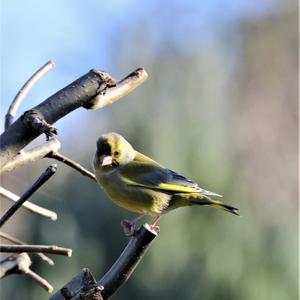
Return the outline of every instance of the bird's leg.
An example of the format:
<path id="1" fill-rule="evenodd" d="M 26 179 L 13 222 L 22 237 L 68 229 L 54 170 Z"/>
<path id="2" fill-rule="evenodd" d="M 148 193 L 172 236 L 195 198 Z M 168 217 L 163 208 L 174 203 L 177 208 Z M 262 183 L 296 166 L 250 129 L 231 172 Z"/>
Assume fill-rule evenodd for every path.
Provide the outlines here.
<path id="1" fill-rule="evenodd" d="M 139 220 L 146 215 L 143 215 L 145 214 L 141 215 L 140 215 L 133 220 L 123 220 L 121 221 L 121 225 L 123 228 L 124 234 L 127 236 L 133 236 L 134 232 L 136 229 L 136 225 Z"/>
<path id="2" fill-rule="evenodd" d="M 162 215 L 159 215 L 155 216 L 152 220 L 151 225 L 150 223 L 150 228 L 157 233 L 161 232 L 160 231 L 160 227 L 157 225 L 156 225 L 161 216 Z"/>

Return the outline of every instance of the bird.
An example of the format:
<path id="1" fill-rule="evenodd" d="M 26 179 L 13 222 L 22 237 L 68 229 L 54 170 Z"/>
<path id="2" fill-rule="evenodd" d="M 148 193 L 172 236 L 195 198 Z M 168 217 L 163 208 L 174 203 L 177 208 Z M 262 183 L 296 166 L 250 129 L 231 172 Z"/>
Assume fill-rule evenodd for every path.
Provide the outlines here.
<path id="1" fill-rule="evenodd" d="M 160 228 L 156 225 L 161 216 L 168 212 L 181 207 L 196 205 L 209 206 L 216 208 L 221 208 L 235 215 L 239 215 L 238 208 L 225 204 L 220 201 L 212 199 L 212 197 L 223 197 L 216 193 L 203 189 L 196 183 L 182 175 L 163 166 L 149 157 L 135 150 L 131 145 L 124 137 L 117 133 L 111 132 L 102 135 L 98 138 L 93 163 L 96 179 L 98 183 L 115 204 L 139 215 L 135 220 L 131 221 L 126 220 L 122 223 L 125 232 L 129 235 L 134 231 L 136 222 L 143 216 L 148 215 L 154 216 L 149 228 L 157 232 Z"/>

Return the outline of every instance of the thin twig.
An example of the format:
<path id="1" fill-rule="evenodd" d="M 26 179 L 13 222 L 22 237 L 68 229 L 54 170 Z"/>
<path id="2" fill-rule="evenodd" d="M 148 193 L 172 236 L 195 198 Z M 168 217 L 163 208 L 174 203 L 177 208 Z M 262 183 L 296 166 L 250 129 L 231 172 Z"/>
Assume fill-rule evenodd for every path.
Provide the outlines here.
<path id="1" fill-rule="evenodd" d="M 6 233 L 0 231 L 0 237 L 7 240 L 12 242 L 16 244 L 23 245 L 27 244 L 26 243 Z M 38 253 L 34 253 L 38 256 L 44 261 L 48 263 L 49 265 L 54 266 L 54 261 L 44 254 L 39 252 L 36 252 Z"/>
<path id="2" fill-rule="evenodd" d="M 0 247 L 0 252 L 9 253 L 33 252 L 38 252 L 54 254 L 59 255 L 68 256 L 68 257 L 72 256 L 72 249 L 68 248 L 65 248 L 54 245 L 17 245 L 1 244 Z"/>
<path id="3" fill-rule="evenodd" d="M 29 91 L 32 87 L 38 80 L 55 66 L 53 62 L 49 61 L 45 64 L 32 75 L 29 79 L 22 87 L 12 102 L 5 117 L 5 129 L 11 125 L 16 114 L 18 108 Z"/>
<path id="4" fill-rule="evenodd" d="M 102 107 L 115 101 L 134 89 L 147 78 L 147 72 L 142 68 L 140 68 L 130 74 L 123 80 L 113 85 L 109 79 L 106 83 L 107 76 L 102 76 L 103 72 L 92 70 L 66 87 L 56 93 L 32 109 L 31 110 L 39 113 L 47 124 L 51 125 L 66 115 L 79 107 L 94 108 Z M 41 134 L 33 128 L 24 125 L 24 119 L 22 116 L 8 127 L 0 136 L 0 169 L 14 157 L 27 145 L 34 139 Z"/>
<path id="5" fill-rule="evenodd" d="M 30 196 L 48 180 L 55 173 L 57 169 L 57 165 L 50 165 L 41 175 L 34 183 L 20 198 L 20 199 L 11 206 L 2 217 L 0 220 L 0 227 L 2 227 L 5 223 L 22 205 Z"/>
<path id="6" fill-rule="evenodd" d="M 61 143 L 56 139 L 52 139 L 41 145 L 35 147 L 27 151 L 23 151 L 11 160 L 0 170 L 0 174 L 2 173 L 9 172 L 15 169 L 33 162 L 43 158 L 48 154 L 54 151 L 55 152 L 59 150 L 61 146 Z"/>
<path id="7" fill-rule="evenodd" d="M 34 280 L 35 281 L 49 293 L 52 293 L 53 289 L 53 288 L 46 279 L 45 279 L 36 273 L 31 270 L 32 269 L 27 269 L 27 271 L 23 274 L 30 278 Z"/>
<path id="8" fill-rule="evenodd" d="M 58 160 L 59 161 L 64 163 L 70 167 L 81 173 L 82 175 L 87 176 L 95 181 L 96 181 L 96 178 L 94 174 L 86 169 L 78 163 L 59 153 L 53 151 L 46 155 L 46 157 Z"/>
<path id="9" fill-rule="evenodd" d="M 34 213 L 50 219 L 53 220 L 57 220 L 57 214 L 53 211 L 47 209 L 37 205 L 29 201 L 26 201 L 26 202 L 22 204 L 22 207 L 26 209 L 32 213 Z M 0 186 L 0 195 L 11 201 L 16 202 L 21 198 L 19 196 Z"/>
<path id="10" fill-rule="evenodd" d="M 53 287 L 43 278 L 31 270 L 30 267 L 32 263 L 28 254 L 26 253 L 21 253 L 19 254 L 10 256 L 1 261 L 0 262 L 0 278 L 2 278 L 11 274 L 23 274 L 29 277 L 34 280 L 45 289 L 50 293 L 53 291 Z"/>

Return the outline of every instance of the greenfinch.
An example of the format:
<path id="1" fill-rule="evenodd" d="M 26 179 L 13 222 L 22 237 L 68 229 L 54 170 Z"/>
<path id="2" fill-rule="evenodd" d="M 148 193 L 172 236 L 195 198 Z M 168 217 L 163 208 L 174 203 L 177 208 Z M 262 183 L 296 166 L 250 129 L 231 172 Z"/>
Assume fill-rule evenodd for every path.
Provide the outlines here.
<path id="1" fill-rule="evenodd" d="M 174 209 L 181 207 L 195 205 L 205 205 L 217 208 L 221 208 L 238 216 L 238 209 L 211 198 L 212 197 L 221 197 L 217 194 L 203 189 L 200 186 L 189 179 L 165 167 L 143 154 L 135 150 L 126 139 L 116 133 L 108 133 L 101 136 L 97 142 L 97 148 L 93 162 L 97 181 L 114 203 L 130 211 L 143 215 L 150 215 L 154 216 L 153 220 L 150 226 L 153 229 L 157 229 L 156 224 L 160 216 Z"/>

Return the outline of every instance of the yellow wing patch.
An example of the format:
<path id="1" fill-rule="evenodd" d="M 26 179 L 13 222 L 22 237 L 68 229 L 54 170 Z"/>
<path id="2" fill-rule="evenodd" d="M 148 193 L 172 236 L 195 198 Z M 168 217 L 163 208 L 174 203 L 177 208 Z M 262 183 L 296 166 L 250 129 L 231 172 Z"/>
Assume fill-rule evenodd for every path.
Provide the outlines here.
<path id="1" fill-rule="evenodd" d="M 164 190 L 172 191 L 176 192 L 189 193 L 199 192 L 200 191 L 196 189 L 191 187 L 181 186 L 172 184 L 162 183 L 158 185 L 158 188 Z"/>
<path id="2" fill-rule="evenodd" d="M 174 192 L 189 193 L 199 193 L 199 190 L 196 189 L 191 187 L 188 187 L 177 185 L 165 183 L 161 183 L 156 186 L 152 185 L 148 185 L 135 182 L 127 178 L 124 178 L 123 176 L 123 180 L 128 184 L 133 186 L 137 186 L 151 189 L 160 190 L 170 191 Z"/>

